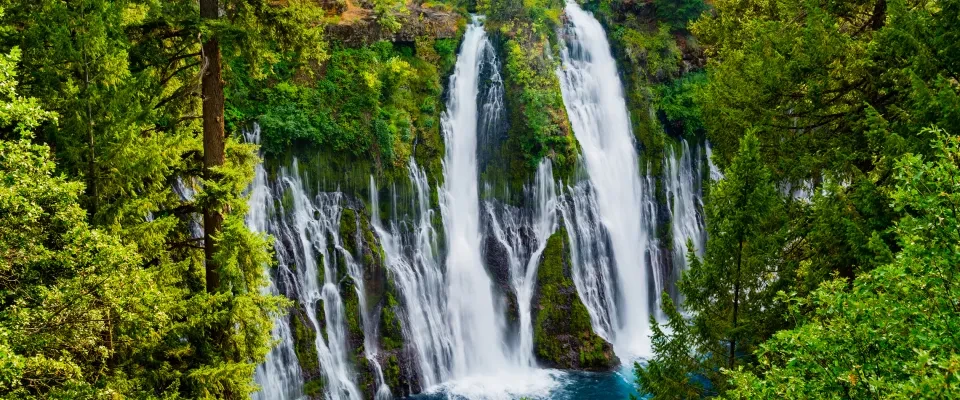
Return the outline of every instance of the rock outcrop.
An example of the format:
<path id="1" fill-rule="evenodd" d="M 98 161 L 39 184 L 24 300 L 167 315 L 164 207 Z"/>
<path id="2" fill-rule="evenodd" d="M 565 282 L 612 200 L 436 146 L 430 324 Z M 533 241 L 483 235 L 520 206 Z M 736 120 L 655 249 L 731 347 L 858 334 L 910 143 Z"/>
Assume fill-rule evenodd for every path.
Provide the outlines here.
<path id="1" fill-rule="evenodd" d="M 562 227 L 550 237 L 541 259 L 537 275 L 537 283 L 533 301 L 534 345 L 536 358 L 542 365 L 554 368 L 594 371 L 608 371 L 619 365 L 619 360 L 614 353 L 612 345 L 593 332 L 588 311 L 578 296 L 572 277 L 572 268 L 566 232 Z"/>
<path id="2" fill-rule="evenodd" d="M 465 23 L 462 16 L 455 12 L 423 7 L 411 4 L 406 7 L 406 12 L 397 14 L 396 17 L 401 27 L 395 32 L 385 28 L 380 24 L 372 9 L 364 8 L 348 8 L 341 18 L 340 22 L 329 25 L 326 29 L 327 39 L 341 44 L 348 47 L 358 47 L 371 44 L 381 40 L 385 40 L 393 42 L 413 42 L 419 37 L 429 37 L 435 39 L 457 38 L 459 31 Z"/>

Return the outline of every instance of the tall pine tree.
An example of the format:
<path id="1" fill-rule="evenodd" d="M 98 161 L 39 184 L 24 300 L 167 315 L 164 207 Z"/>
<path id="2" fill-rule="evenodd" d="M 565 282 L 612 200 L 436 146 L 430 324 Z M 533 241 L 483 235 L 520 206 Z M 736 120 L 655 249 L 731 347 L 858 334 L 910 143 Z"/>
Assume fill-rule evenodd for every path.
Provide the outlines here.
<path id="1" fill-rule="evenodd" d="M 750 132 L 741 141 L 739 150 L 722 180 L 715 183 L 705 204 L 709 240 L 702 262 L 692 251 L 688 256 L 691 266 L 684 272 L 678 285 L 683 298 L 682 309 L 691 315 L 688 321 L 669 300 L 664 302 L 670 320 L 668 333 L 655 324 L 653 340 L 655 356 L 646 367 L 637 369 L 637 379 L 642 391 L 651 393 L 658 397 L 695 397 L 724 389 L 726 385 L 720 372 L 720 368 L 734 368 L 743 363 L 757 345 L 770 336 L 777 327 L 768 325 L 770 313 L 778 312 L 772 300 L 786 271 L 781 271 L 776 259 L 783 245 L 780 232 L 784 224 L 783 201 L 760 157 L 759 140 Z"/>

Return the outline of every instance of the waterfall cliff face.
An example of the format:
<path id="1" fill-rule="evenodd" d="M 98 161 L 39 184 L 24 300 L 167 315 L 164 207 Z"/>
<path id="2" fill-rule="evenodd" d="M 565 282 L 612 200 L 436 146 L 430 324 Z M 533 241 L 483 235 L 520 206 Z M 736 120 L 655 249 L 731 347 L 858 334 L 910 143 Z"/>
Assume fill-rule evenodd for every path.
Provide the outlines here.
<path id="1" fill-rule="evenodd" d="M 706 240 L 702 209 L 702 154 L 708 147 L 681 145 L 664 153 L 662 177 L 643 173 L 617 68 L 601 24 L 571 1 L 565 8 L 569 22 L 563 32 L 562 68 L 557 71 L 567 112 L 582 153 L 578 173 L 563 185 L 555 179 L 550 159 L 544 158 L 521 191 L 501 199 L 479 175 L 506 134 L 507 110 L 497 54 L 477 16 L 467 26 L 449 85 L 446 109 L 440 122 L 445 145 L 442 182 L 433 181 L 411 157 L 405 178 L 383 183 L 371 175 L 368 193 L 322 192 L 295 158 L 266 172 L 260 165 L 250 192 L 249 227 L 276 237 L 277 268 L 272 270 L 269 291 L 285 295 L 297 302 L 290 315 L 276 319 L 273 333 L 278 343 L 255 373 L 262 390 L 257 399 L 381 399 L 423 392 L 466 398 L 546 398 L 559 390 L 568 375 L 542 367 L 609 369 L 618 362 L 613 350 L 626 362 L 649 354 L 648 321 L 656 312 L 661 291 L 671 291 L 679 271 L 685 268 L 686 240 L 690 238 L 700 252 Z M 541 337 L 551 336 L 568 314 L 579 311 L 586 330 L 563 330 L 561 359 L 580 359 L 571 365 L 543 359 Z M 542 271 L 550 254 L 555 262 L 549 272 L 562 288 L 551 292 L 570 303 L 544 314 Z M 659 242 L 657 224 L 670 223 L 671 244 Z M 666 203 L 658 204 L 654 193 L 659 178 Z M 538 312 L 551 328 L 539 331 Z M 720 176 L 711 163 L 709 174 Z"/>
<path id="2" fill-rule="evenodd" d="M 581 147 L 583 163 L 589 178 L 590 190 L 580 189 L 581 194 L 594 197 L 578 202 L 585 206 L 596 206 L 595 210 L 581 210 L 584 219 L 600 223 L 601 230 L 591 229 L 590 238 L 609 240 L 611 258 L 608 265 L 578 265 L 579 278 L 589 278 L 597 268 L 613 270 L 608 277 L 597 275 L 599 282 L 581 282 L 578 287 L 588 288 L 585 298 L 597 297 L 592 306 L 605 305 L 602 309 L 593 308 L 591 314 L 601 324 L 597 326 L 615 346 L 620 357 L 643 355 L 649 351 L 648 320 L 651 310 L 649 278 L 653 275 L 649 252 L 652 247 L 652 224 L 655 219 L 648 206 L 651 202 L 652 188 L 640 173 L 635 141 L 631 131 L 628 111 L 617 69 L 606 35 L 599 21 L 572 2 L 567 2 L 566 11 L 569 22 L 564 33 L 566 45 L 562 53 L 563 67 L 558 71 L 564 100 L 575 135 Z M 599 243 L 584 247 L 599 248 Z M 598 300 L 602 292 L 604 301 Z M 570 242 L 579 242 L 578 237 Z"/>

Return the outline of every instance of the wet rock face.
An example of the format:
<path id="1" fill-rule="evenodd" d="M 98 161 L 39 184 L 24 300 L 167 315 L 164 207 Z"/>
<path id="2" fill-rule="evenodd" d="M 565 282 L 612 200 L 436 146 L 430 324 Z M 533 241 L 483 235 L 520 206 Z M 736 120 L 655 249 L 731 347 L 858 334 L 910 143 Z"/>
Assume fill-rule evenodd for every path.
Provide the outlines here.
<path id="1" fill-rule="evenodd" d="M 495 285 L 503 291 L 510 291 L 510 264 L 508 252 L 505 246 L 488 234 L 484 235 L 482 256 L 488 271 Z"/>
<path id="2" fill-rule="evenodd" d="M 612 345 L 593 332 L 588 312 L 579 297 L 572 279 L 570 258 L 566 232 L 562 228 L 551 236 L 543 253 L 537 275 L 537 284 L 533 300 L 534 341 L 535 355 L 541 365 L 554 368 L 595 371 L 607 371 L 619 366 L 619 360 L 614 353 Z"/>
<path id="3" fill-rule="evenodd" d="M 395 32 L 385 29 L 377 22 L 375 14 L 368 8 L 347 11 L 340 23 L 329 25 L 326 29 L 327 39 L 337 42 L 348 47 L 358 47 L 371 44 L 381 40 L 385 40 L 393 42 L 413 42 L 419 37 L 429 37 L 437 39 L 453 38 L 457 37 L 461 17 L 457 13 L 427 8 L 410 4 L 407 8 L 408 13 L 396 15 L 401 25 L 400 29 Z"/>
<path id="4" fill-rule="evenodd" d="M 422 391 L 416 369 L 415 352 L 411 349 L 396 349 L 398 350 L 385 351 L 378 353 L 377 359 L 383 370 L 385 381 L 390 388 L 392 393 L 395 398 L 403 398 Z"/>
<path id="5" fill-rule="evenodd" d="M 358 375 L 358 386 L 366 398 L 375 398 L 378 389 L 376 365 L 366 358 L 362 312 L 377 326 L 373 329 L 376 333 L 378 347 L 375 358 L 383 374 L 384 381 L 394 396 L 404 396 L 420 391 L 412 349 L 408 349 L 404 341 L 400 319 L 401 310 L 396 289 L 389 278 L 382 249 L 378 237 L 374 234 L 368 217 L 361 202 L 347 200 L 348 207 L 342 211 L 340 225 L 340 238 L 343 246 L 360 266 L 363 273 L 362 282 L 354 282 L 348 277 L 341 281 L 340 294 L 344 302 L 348 329 L 348 344 L 353 353 Z M 366 308 L 361 311 L 356 292 L 355 284 L 362 284 L 366 298 Z"/>

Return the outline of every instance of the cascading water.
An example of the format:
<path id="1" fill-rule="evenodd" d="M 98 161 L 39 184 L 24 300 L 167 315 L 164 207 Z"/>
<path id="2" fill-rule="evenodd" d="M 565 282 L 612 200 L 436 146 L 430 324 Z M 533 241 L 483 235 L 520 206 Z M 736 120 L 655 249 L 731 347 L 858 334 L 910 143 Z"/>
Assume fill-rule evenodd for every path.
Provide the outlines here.
<path id="1" fill-rule="evenodd" d="M 293 278 L 287 295 L 297 299 L 311 325 L 316 332 L 326 332 L 326 338 L 321 334 L 316 335 L 315 345 L 320 366 L 326 382 L 326 397 L 330 399 L 361 399 L 361 394 L 354 381 L 354 372 L 349 362 L 351 355 L 347 345 L 346 315 L 337 285 L 339 281 L 338 255 L 343 255 L 349 265 L 352 261 L 351 255 L 342 248 L 339 231 L 342 195 L 338 193 L 321 193 L 312 200 L 305 190 L 295 158 L 291 167 L 281 169 L 278 190 L 281 196 L 288 196 L 290 209 L 279 209 L 274 235 L 279 239 L 276 248 L 280 273 Z M 318 316 L 318 301 L 322 312 L 323 317 Z M 353 272 L 354 268 L 346 264 L 347 271 Z M 287 266 L 296 266 L 292 272 Z M 318 266 L 323 266 L 322 274 Z M 353 282 L 363 282 L 359 278 Z"/>
<path id="2" fill-rule="evenodd" d="M 489 45 L 483 28 L 477 17 L 467 28 L 454 73 L 450 79 L 450 95 L 442 123 L 446 147 L 443 167 L 445 180 L 440 192 L 440 201 L 447 243 L 446 276 L 448 293 L 456 293 L 448 298 L 447 317 L 451 327 L 453 344 L 452 371 L 454 376 L 465 376 L 475 373 L 493 373 L 510 364 L 501 322 L 495 311 L 491 280 L 484 268 L 480 252 L 481 241 L 477 159 L 478 103 L 478 68 L 484 48 Z"/>
<path id="3" fill-rule="evenodd" d="M 498 207 L 495 201 L 485 201 L 486 216 L 490 225 L 490 234 L 506 251 L 512 289 L 516 295 L 519 318 L 517 357 L 520 365 L 531 367 L 536 366 L 533 350 L 533 330 L 531 310 L 537 272 L 541 255 L 545 249 L 549 237 L 557 228 L 557 213 L 558 201 L 555 182 L 550 161 L 545 158 L 539 165 L 533 187 L 525 189 L 533 207 L 532 213 L 527 213 L 520 209 L 504 206 Z"/>
<path id="4" fill-rule="evenodd" d="M 408 168 L 414 194 L 410 199 L 411 219 L 401 218 L 395 211 L 389 226 L 383 226 L 379 213 L 379 197 L 375 181 L 371 176 L 371 223 L 379 238 L 386 257 L 386 261 L 405 307 L 403 328 L 405 336 L 411 343 L 416 355 L 420 384 L 425 388 L 434 386 L 449 379 L 453 350 L 452 333 L 446 323 L 446 285 L 439 257 L 438 235 L 432 224 L 434 212 L 430 207 L 430 187 L 425 173 L 411 160 Z M 394 195 L 394 206 L 398 201 Z"/>
<path id="5" fill-rule="evenodd" d="M 610 254 L 608 234 L 603 225 L 598 212 L 599 208 L 590 181 L 582 181 L 569 189 L 563 197 L 560 206 L 567 233 L 574 267 L 572 271 L 573 279 L 580 297 L 590 314 L 592 326 L 597 334 L 609 340 L 614 334 L 614 329 L 618 322 L 617 315 L 613 311 L 617 310 L 616 297 L 617 283 Z"/>
<path id="6" fill-rule="evenodd" d="M 607 314 L 595 317 L 598 334 L 604 332 L 622 358 L 628 359 L 649 353 L 648 318 L 651 308 L 648 274 L 650 267 L 648 251 L 651 246 L 651 227 L 654 216 L 649 213 L 650 189 L 639 174 L 638 159 L 623 91 L 615 62 L 602 26 L 592 15 L 584 11 L 574 2 L 568 2 L 565 9 L 569 22 L 565 34 L 566 46 L 562 53 L 562 67 L 558 72 L 565 105 L 576 137 L 582 149 L 582 156 L 592 190 L 583 192 L 595 195 L 595 203 L 580 201 L 584 206 L 596 205 L 596 214 L 610 243 L 613 257 L 613 277 L 598 284 L 581 282 L 577 286 L 588 290 L 581 295 L 592 306 L 604 305 L 611 308 L 591 310 L 591 314 Z M 589 266 L 577 266 L 579 279 L 590 278 Z M 607 288 L 590 293 L 589 288 L 615 284 L 615 289 Z M 582 242 L 580 237 L 570 239 L 572 243 Z M 601 270 L 607 266 L 597 265 Z"/>
<path id="7" fill-rule="evenodd" d="M 679 278 L 679 273 L 687 266 L 686 259 L 688 251 L 687 240 L 693 241 L 696 256 L 702 256 L 707 241 L 703 213 L 702 194 L 700 182 L 700 156 L 690 148 L 686 140 L 681 140 L 681 149 L 678 155 L 672 147 L 667 150 L 664 161 L 664 180 L 665 190 L 668 200 L 667 205 L 671 215 L 673 243 L 673 266 L 676 274 L 673 278 Z"/>
<path id="8" fill-rule="evenodd" d="M 303 383 L 298 361 L 293 345 L 291 330 L 287 318 L 281 317 L 274 319 L 272 337 L 279 342 L 267 355 L 265 362 L 257 366 L 255 373 L 255 382 L 260 386 L 261 390 L 253 394 L 252 398 L 258 400 L 279 400 L 298 399 L 303 397 L 302 389 Z M 255 177 L 249 189 L 249 209 L 246 219 L 247 226 L 255 232 L 266 233 L 270 231 L 268 207 L 272 207 L 273 199 L 268 186 L 266 172 L 262 165 L 258 164 L 255 169 Z M 245 132 L 245 138 L 248 143 L 260 144 L 260 128 L 255 124 L 252 130 Z M 264 289 L 270 294 L 280 294 L 267 268 L 264 272 L 268 279 L 268 287 Z"/>

